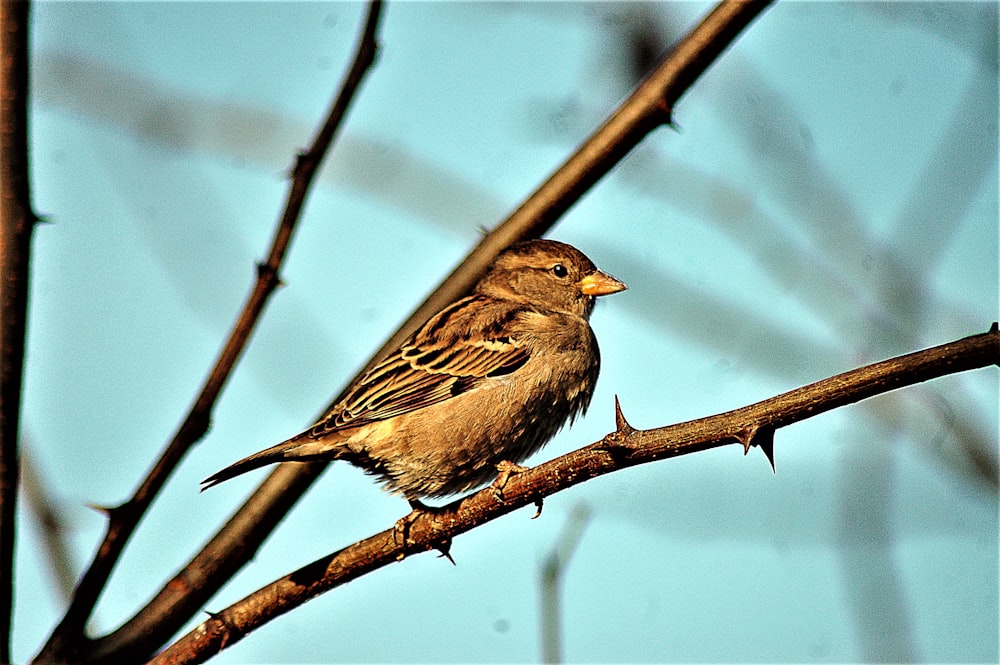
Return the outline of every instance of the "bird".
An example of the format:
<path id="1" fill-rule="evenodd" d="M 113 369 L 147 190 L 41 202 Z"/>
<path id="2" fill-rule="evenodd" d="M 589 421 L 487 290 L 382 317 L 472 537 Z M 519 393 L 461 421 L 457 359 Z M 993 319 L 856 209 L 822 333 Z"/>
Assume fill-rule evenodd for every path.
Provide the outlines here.
<path id="1" fill-rule="evenodd" d="M 518 242 L 499 253 L 469 294 L 436 313 L 366 374 L 310 428 L 287 440 L 238 461 L 202 481 L 203 490 L 264 465 L 288 461 L 345 460 L 377 478 L 388 492 L 401 495 L 416 507 L 422 499 L 449 497 L 490 483 L 498 476 L 498 465 L 518 464 L 545 445 L 566 423 L 587 412 L 600 370 L 600 351 L 589 321 L 597 297 L 626 290 L 626 284 L 598 269 L 584 253 L 569 244 L 543 238 Z"/>

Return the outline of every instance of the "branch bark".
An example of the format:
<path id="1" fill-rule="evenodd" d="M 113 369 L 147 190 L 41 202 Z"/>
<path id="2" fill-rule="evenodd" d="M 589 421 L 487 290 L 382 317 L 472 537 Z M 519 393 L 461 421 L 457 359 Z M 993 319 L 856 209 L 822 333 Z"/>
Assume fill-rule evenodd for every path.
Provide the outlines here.
<path id="1" fill-rule="evenodd" d="M 10 640 L 12 623 L 15 527 L 19 461 L 18 442 L 27 310 L 31 237 L 37 218 L 31 207 L 28 165 L 28 118 L 27 111 L 29 80 L 28 53 L 29 16 L 30 4 L 25 1 L 3 0 L 0 4 L 0 143 L 0 663 L 10 663 Z"/>
<path id="2" fill-rule="evenodd" d="M 303 206 L 317 170 L 335 138 L 357 89 L 374 61 L 377 49 L 375 37 L 382 8 L 381 0 L 372 0 L 354 61 L 322 125 L 308 150 L 299 154 L 295 164 L 284 211 L 278 223 L 266 261 L 258 264 L 255 284 L 228 338 L 190 411 L 162 454 L 132 497 L 122 505 L 106 509 L 109 519 L 104 539 L 78 585 L 67 612 L 37 657 L 35 662 L 80 662 L 133 660 L 147 657 L 181 627 L 217 587 L 198 585 L 184 588 L 171 607 L 157 606 L 154 614 L 142 613 L 108 636 L 93 640 L 85 635 L 85 626 L 103 589 L 129 538 L 170 475 L 186 454 L 206 434 L 213 409 L 270 297 L 280 283 L 279 270 L 287 252 Z M 220 584 L 239 567 L 227 572 Z"/>
<path id="3" fill-rule="evenodd" d="M 454 537 L 519 508 L 590 479 L 625 468 L 734 443 L 742 444 L 745 452 L 753 445 L 768 447 L 779 428 L 867 398 L 935 378 L 992 365 L 1000 366 L 1000 335 L 995 324 L 989 332 L 862 367 L 732 411 L 651 430 L 635 430 L 626 421 L 616 402 L 617 429 L 597 442 L 530 469 L 510 476 L 501 486 L 496 484 L 434 511 L 416 511 L 395 526 L 317 560 L 269 584 L 211 617 L 151 660 L 154 665 L 199 664 L 275 618 L 332 589 L 413 554 L 434 550 L 448 552 Z"/>

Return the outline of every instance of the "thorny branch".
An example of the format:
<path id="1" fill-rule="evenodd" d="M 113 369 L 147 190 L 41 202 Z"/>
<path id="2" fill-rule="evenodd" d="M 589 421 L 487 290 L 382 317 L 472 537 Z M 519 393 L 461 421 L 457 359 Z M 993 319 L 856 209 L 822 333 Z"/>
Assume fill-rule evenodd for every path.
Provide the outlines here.
<path id="1" fill-rule="evenodd" d="M 431 550 L 448 552 L 454 537 L 519 508 L 590 479 L 625 468 L 735 443 L 745 447 L 770 445 L 777 429 L 867 398 L 935 378 L 992 365 L 1000 366 L 1000 335 L 995 324 L 989 332 L 855 369 L 742 408 L 713 416 L 649 430 L 636 430 L 627 423 L 616 400 L 617 429 L 597 442 L 530 469 L 508 476 L 502 488 L 502 499 L 498 497 L 498 487 L 489 487 L 434 511 L 417 511 L 406 519 L 405 539 L 400 537 L 399 527 L 392 527 L 313 562 L 269 584 L 211 617 L 151 660 L 154 665 L 198 664 L 275 618 L 332 589 L 410 555 Z"/>

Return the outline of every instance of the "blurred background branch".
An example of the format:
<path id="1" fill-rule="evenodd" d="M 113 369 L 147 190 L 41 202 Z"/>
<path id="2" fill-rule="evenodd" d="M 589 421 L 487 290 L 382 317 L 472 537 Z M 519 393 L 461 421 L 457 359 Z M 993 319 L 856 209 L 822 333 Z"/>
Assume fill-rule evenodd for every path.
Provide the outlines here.
<path id="1" fill-rule="evenodd" d="M 562 607 L 565 602 L 564 582 L 571 558 L 578 547 L 591 516 L 591 510 L 587 504 L 582 502 L 574 505 L 566 520 L 555 544 L 541 563 L 539 574 L 540 620 L 542 655 L 542 663 L 563 663 L 563 633 L 562 629 L 563 617 Z"/>
<path id="2" fill-rule="evenodd" d="M 53 499 L 51 485 L 44 480 L 30 452 L 31 442 L 29 437 L 23 436 L 21 456 L 21 486 L 23 498 L 32 517 L 40 527 L 44 547 L 44 561 L 50 568 L 52 578 L 62 600 L 68 604 L 77 581 L 77 574 L 69 542 L 69 527 L 64 518 L 64 512 Z"/>

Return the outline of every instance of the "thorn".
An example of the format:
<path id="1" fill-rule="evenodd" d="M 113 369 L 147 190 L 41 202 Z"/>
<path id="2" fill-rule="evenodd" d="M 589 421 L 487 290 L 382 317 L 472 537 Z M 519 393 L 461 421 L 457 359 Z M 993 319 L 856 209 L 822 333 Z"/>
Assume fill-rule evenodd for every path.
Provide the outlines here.
<path id="1" fill-rule="evenodd" d="M 445 558 L 454 565 L 458 566 L 450 553 L 450 550 L 452 542 L 450 538 L 445 541 L 443 541 L 434 547 L 440 552 L 438 559 L 439 558 Z"/>
<path id="2" fill-rule="evenodd" d="M 230 638 L 231 633 L 230 628 L 230 624 L 226 620 L 222 612 L 212 612 L 208 610 L 201 610 L 209 616 L 209 620 L 214 620 L 220 622 L 225 629 L 222 637 L 222 641 L 218 648 L 220 651 L 225 648 Z"/>
<path id="3" fill-rule="evenodd" d="M 109 519 L 113 516 L 112 515 L 116 508 L 110 506 L 87 502 L 89 503 L 84 504 L 89 508 L 103 515 Z"/>
<path id="4" fill-rule="evenodd" d="M 756 446 L 760 448 L 765 455 L 769 462 L 773 473 L 776 473 L 773 450 L 774 448 L 774 429 L 767 427 L 761 427 L 757 425 L 752 425 L 736 433 L 735 437 L 744 446 L 744 456 L 748 453 L 751 446 Z"/>
<path id="5" fill-rule="evenodd" d="M 617 433 L 624 435 L 628 435 L 635 431 L 635 430 L 626 420 L 622 412 L 619 399 L 617 395 L 615 395 L 615 414 Z"/>
<path id="6" fill-rule="evenodd" d="M 750 448 L 753 444 L 759 428 L 756 424 L 745 428 L 735 433 L 735 438 L 744 446 L 744 457 L 748 454 Z"/>
<path id="7" fill-rule="evenodd" d="M 307 149 L 301 148 L 297 150 L 294 162 L 289 168 L 285 169 L 283 176 L 286 179 L 294 179 L 299 176 L 299 175 L 306 166 L 307 160 L 315 159 Z"/>
<path id="8" fill-rule="evenodd" d="M 776 471 L 774 459 L 774 430 L 768 430 L 761 434 L 761 440 L 757 442 L 757 444 L 765 455 L 771 466 L 773 475 Z"/>
<path id="9" fill-rule="evenodd" d="M 988 332 L 994 334 L 998 333 L 998 322 L 994 321 L 991 326 Z"/>
<path id="10" fill-rule="evenodd" d="M 677 127 L 673 120 L 672 107 L 661 97 L 656 103 L 656 110 L 660 118 L 660 123 L 676 131 Z"/>

